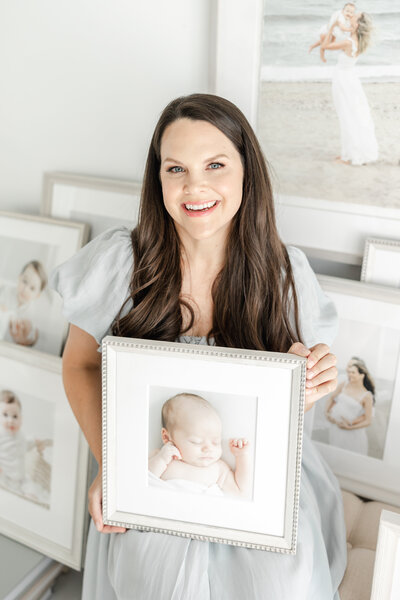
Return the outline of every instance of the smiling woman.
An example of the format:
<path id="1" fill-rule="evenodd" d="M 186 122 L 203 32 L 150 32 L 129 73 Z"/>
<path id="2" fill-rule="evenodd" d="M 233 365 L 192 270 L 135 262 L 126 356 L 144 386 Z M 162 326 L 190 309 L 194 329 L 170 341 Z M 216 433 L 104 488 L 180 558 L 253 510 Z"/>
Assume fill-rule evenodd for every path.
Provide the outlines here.
<path id="1" fill-rule="evenodd" d="M 53 282 L 62 295 L 71 326 L 63 358 L 66 393 L 100 465 L 101 461 L 101 374 L 98 344 L 109 331 L 118 336 L 244 349 L 289 352 L 307 358 L 306 408 L 336 386 L 335 358 L 326 344 L 332 342 L 336 321 L 333 303 L 323 294 L 303 254 L 295 248 L 287 249 L 279 238 L 275 221 L 274 204 L 267 166 L 255 134 L 239 109 L 224 98 L 205 94 L 195 94 L 173 100 L 163 111 L 152 137 L 145 170 L 138 226 L 132 231 L 112 228 L 86 246 L 83 251 L 56 271 Z M 339 488 L 330 470 L 322 463 L 312 446 L 305 441 L 303 478 L 299 512 L 299 542 L 296 556 L 282 556 L 205 542 L 105 525 L 101 517 L 102 485 L 101 468 L 89 492 L 89 505 L 97 530 L 92 527 L 88 545 L 83 599 L 167 598 L 205 600 L 211 597 L 233 600 L 250 597 L 308 600 L 312 597 L 334 599 L 346 562 L 344 527 Z M 193 453 L 187 454 L 186 440 L 207 439 L 203 460 L 214 461 L 220 452 L 210 452 L 208 438 L 220 439 L 218 418 L 214 415 L 215 430 L 209 433 L 196 420 L 196 432 L 181 414 L 183 434 L 164 426 L 165 454 L 178 456 L 180 473 L 193 473 Z M 229 490 L 249 494 L 249 469 L 238 486 L 219 461 L 201 468 L 210 483 L 230 479 Z M 235 457 L 235 472 L 246 464 L 247 448 L 244 439 L 233 441 L 229 452 Z M 124 533 L 107 540 L 98 533 Z M 280 404 L 274 396 L 270 402 Z"/>

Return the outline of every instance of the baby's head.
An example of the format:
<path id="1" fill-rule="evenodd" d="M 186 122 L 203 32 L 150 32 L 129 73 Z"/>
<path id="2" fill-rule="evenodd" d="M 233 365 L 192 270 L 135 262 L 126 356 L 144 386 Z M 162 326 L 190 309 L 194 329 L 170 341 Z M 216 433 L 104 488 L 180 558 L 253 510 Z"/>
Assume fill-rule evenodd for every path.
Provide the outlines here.
<path id="1" fill-rule="evenodd" d="M 0 391 L 0 422 L 2 427 L 9 433 L 16 434 L 20 429 L 22 422 L 22 407 L 20 402 L 16 395 L 12 392 L 7 390 Z"/>
<path id="2" fill-rule="evenodd" d="M 200 467 L 206 467 L 218 461 L 222 453 L 221 443 L 222 425 L 219 415 L 208 401 L 198 395 L 186 393 L 180 393 L 167 400 L 162 407 L 162 426 L 161 435 L 164 443 L 172 442 L 179 450 L 183 461 L 193 466 Z"/>
<path id="3" fill-rule="evenodd" d="M 23 268 L 18 278 L 17 295 L 18 303 L 21 305 L 28 304 L 40 296 L 41 293 L 47 284 L 47 276 L 44 268 L 39 261 L 33 260 L 26 264 Z"/>
<path id="4" fill-rule="evenodd" d="M 344 16 L 347 20 L 352 20 L 350 19 L 354 16 L 355 10 L 355 4 L 351 3 L 348 3 L 344 5 L 342 12 Z"/>

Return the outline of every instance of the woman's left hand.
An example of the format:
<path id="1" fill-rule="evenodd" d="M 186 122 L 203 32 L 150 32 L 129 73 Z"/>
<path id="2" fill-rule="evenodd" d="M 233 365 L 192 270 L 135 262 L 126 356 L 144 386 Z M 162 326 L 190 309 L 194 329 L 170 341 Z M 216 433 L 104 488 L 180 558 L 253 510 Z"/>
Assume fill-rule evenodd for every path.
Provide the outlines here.
<path id="1" fill-rule="evenodd" d="M 325 344 L 319 343 L 309 349 L 305 347 L 302 343 L 296 342 L 290 348 L 288 352 L 303 357 L 307 358 L 305 411 L 309 410 L 317 400 L 331 393 L 336 389 L 338 372 L 336 366 L 336 356 L 330 353 L 330 348 Z"/>

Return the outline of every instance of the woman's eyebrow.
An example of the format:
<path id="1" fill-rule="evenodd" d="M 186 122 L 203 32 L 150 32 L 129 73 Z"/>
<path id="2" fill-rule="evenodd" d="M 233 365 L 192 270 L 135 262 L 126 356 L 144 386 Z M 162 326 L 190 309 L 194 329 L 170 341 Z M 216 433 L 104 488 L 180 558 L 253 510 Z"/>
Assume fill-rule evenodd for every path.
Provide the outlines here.
<path id="1" fill-rule="evenodd" d="M 204 160 L 203 162 L 206 163 L 214 161 L 219 158 L 223 158 L 228 159 L 230 158 L 226 155 L 224 154 L 218 154 Z M 177 159 L 175 159 L 171 157 L 167 157 L 162 161 L 163 163 L 170 162 L 177 163 L 181 163 L 181 161 Z"/>

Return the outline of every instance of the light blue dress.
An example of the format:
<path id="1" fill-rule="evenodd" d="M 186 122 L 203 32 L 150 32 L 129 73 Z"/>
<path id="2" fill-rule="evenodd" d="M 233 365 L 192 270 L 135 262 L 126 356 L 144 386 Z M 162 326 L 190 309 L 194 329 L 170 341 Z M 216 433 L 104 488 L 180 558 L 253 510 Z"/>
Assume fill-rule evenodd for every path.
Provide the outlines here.
<path id="1" fill-rule="evenodd" d="M 87 550 L 82 600 L 339 600 L 338 588 L 346 567 L 346 540 L 341 493 L 336 479 L 306 434 L 304 438 L 297 551 L 295 557 L 220 544 L 203 542 L 161 534 L 130 530 L 123 534 L 99 534 L 91 523 Z M 64 298 L 64 314 L 69 321 L 89 333 L 99 342 L 110 331 L 110 327 L 127 295 L 132 267 L 132 253 L 129 230 L 115 227 L 100 235 L 53 273 L 51 284 Z M 322 291 L 303 253 L 295 248 L 289 248 L 299 301 L 300 320 L 304 342 L 310 347 L 318 342 L 331 343 L 336 331 L 336 312 L 332 303 Z M 181 343 L 206 343 L 205 338 L 181 337 Z"/>

